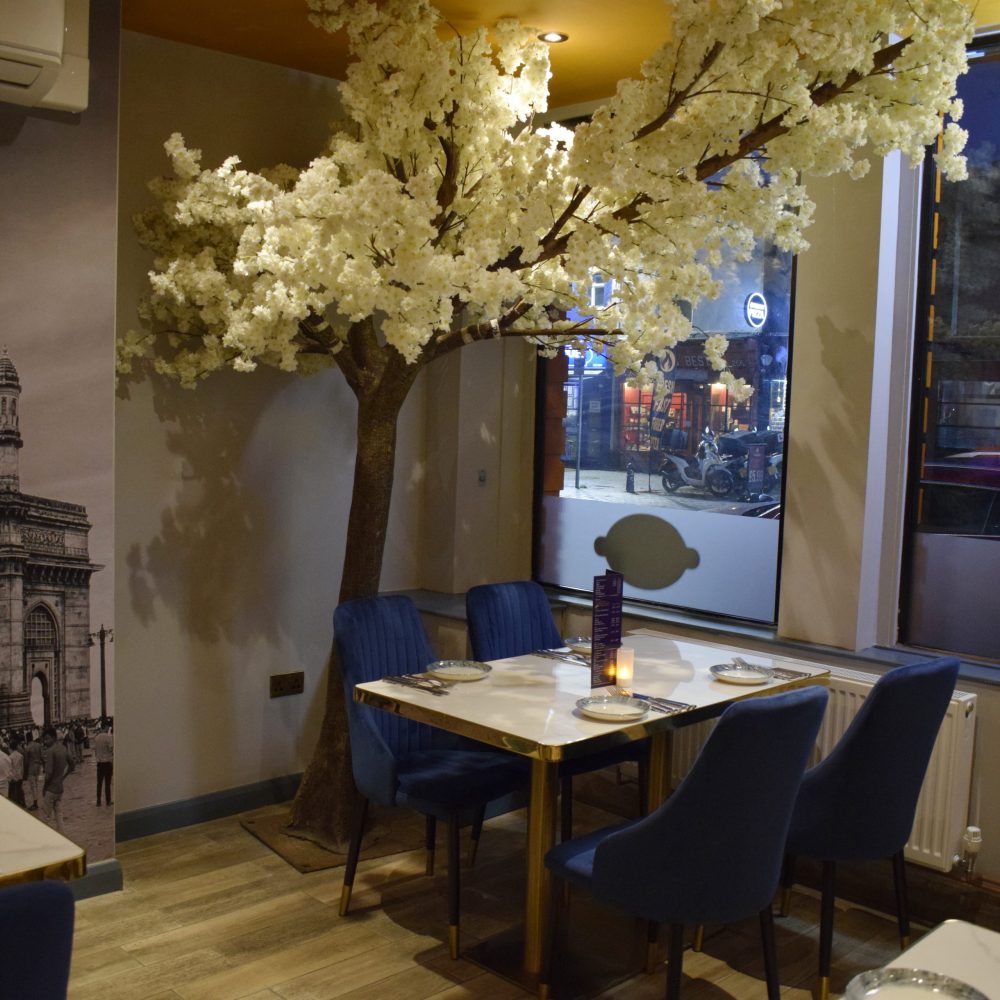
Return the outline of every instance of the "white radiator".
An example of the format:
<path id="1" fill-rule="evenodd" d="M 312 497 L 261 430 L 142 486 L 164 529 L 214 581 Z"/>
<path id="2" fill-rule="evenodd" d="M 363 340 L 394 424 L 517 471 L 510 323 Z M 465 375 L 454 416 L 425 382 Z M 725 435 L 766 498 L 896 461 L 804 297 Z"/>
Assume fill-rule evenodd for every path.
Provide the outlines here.
<path id="1" fill-rule="evenodd" d="M 961 839 L 968 821 L 976 706 L 976 694 L 956 691 L 949 705 L 934 747 L 920 795 L 911 836 L 903 851 L 907 860 L 943 871 L 951 870 L 955 854 L 961 854 Z M 818 739 L 814 763 L 827 755 L 847 728 L 876 679 L 876 675 L 836 667 L 829 680 L 830 699 Z M 671 781 L 675 787 L 688 771 L 714 725 L 714 720 L 675 731 L 671 764 Z"/>

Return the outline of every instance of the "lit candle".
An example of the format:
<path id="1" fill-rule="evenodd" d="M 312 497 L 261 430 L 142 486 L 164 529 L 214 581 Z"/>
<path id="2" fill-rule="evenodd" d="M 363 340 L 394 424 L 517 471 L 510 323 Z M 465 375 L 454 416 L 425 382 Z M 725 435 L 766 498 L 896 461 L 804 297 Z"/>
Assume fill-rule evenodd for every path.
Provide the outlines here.
<path id="1" fill-rule="evenodd" d="M 616 651 L 616 684 L 620 692 L 626 694 L 631 693 L 634 670 L 634 649 L 621 647 Z"/>

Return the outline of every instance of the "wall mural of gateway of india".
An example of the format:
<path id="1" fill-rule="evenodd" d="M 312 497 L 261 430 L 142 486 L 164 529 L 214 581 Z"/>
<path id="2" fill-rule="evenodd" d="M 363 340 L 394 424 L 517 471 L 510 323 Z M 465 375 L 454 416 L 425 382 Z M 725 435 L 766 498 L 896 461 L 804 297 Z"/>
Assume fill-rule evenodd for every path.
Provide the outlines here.
<path id="1" fill-rule="evenodd" d="M 0 356 L 0 727 L 6 728 L 48 724 L 90 715 L 89 590 L 91 574 L 103 567 L 90 563 L 88 545 L 90 526 L 84 506 L 21 493 L 17 456 L 22 444 L 18 420 L 18 405 L 21 389 L 16 369 L 5 348 Z"/>

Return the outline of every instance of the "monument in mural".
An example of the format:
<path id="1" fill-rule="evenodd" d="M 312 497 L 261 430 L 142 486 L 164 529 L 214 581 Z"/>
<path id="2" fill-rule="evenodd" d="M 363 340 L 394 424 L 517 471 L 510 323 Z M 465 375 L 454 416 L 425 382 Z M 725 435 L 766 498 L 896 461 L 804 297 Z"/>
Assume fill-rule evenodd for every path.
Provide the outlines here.
<path id="1" fill-rule="evenodd" d="M 0 728 L 50 724 L 91 715 L 90 674 L 90 577 L 102 567 L 90 561 L 88 543 L 91 526 L 84 505 L 35 496 L 20 491 L 19 452 L 23 445 L 19 425 L 20 380 L 6 347 L 0 355 Z"/>

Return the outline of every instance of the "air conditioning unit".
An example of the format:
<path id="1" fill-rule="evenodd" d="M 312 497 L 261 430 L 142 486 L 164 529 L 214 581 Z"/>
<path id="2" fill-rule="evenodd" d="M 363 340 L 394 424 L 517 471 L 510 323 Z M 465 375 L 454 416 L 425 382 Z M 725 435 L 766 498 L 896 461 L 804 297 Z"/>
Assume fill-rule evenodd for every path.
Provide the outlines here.
<path id="1" fill-rule="evenodd" d="M 89 0 L 0 0 L 0 101 L 33 107 L 76 112 L 85 110 L 88 103 L 89 75 Z"/>

